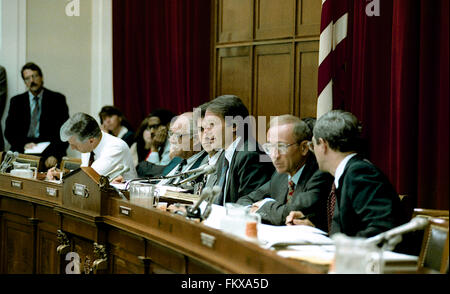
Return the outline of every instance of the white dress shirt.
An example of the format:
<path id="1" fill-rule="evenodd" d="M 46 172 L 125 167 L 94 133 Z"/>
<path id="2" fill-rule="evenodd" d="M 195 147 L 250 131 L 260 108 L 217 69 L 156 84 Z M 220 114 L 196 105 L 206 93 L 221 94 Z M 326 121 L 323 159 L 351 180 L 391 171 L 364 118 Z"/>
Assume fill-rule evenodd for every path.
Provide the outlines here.
<path id="1" fill-rule="evenodd" d="M 237 137 L 233 143 L 225 149 L 225 155 L 224 153 L 225 159 L 223 159 L 228 161 L 228 169 L 226 175 L 226 177 L 224 183 L 224 189 L 223 193 L 224 197 L 223 202 L 224 200 L 223 205 L 226 203 L 226 198 L 225 200 L 227 189 L 227 185 L 226 185 L 228 178 L 230 170 L 231 164 L 233 158 L 239 143 L 241 139 L 241 137 Z"/>
<path id="2" fill-rule="evenodd" d="M 97 147 L 93 151 L 95 155 L 95 159 L 91 166 L 98 174 L 103 175 L 107 174 L 115 168 L 118 164 L 122 164 L 126 167 L 129 167 L 129 171 L 123 174 L 124 179 L 127 180 L 137 178 L 137 173 L 135 169 L 134 164 L 130 150 L 126 142 L 116 137 L 102 131 L 102 137 Z M 81 156 L 82 162 L 81 166 L 88 166 L 89 162 L 90 153 L 82 153 Z"/>
<path id="3" fill-rule="evenodd" d="M 347 164 L 350 159 L 356 155 L 358 154 L 356 153 L 352 153 L 344 158 L 339 164 L 335 172 L 335 178 L 334 183 L 337 190 L 339 187 L 339 180 L 342 175 Z"/>

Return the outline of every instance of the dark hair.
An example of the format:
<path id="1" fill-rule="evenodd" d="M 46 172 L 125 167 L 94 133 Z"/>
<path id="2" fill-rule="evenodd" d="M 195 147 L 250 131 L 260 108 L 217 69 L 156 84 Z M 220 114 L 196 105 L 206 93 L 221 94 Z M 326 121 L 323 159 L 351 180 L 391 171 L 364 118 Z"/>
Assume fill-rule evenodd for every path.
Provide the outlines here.
<path id="1" fill-rule="evenodd" d="M 249 111 L 240 98 L 234 95 L 222 95 L 209 102 L 207 106 L 207 111 L 213 112 L 215 114 L 220 116 L 225 119 L 227 117 L 234 117 L 239 116 L 245 119 L 249 116 Z"/>
<path id="2" fill-rule="evenodd" d="M 32 62 L 27 62 L 22 68 L 21 73 L 23 80 L 24 78 L 23 72 L 28 69 L 33 71 L 37 71 L 40 77 L 44 77 L 43 76 L 42 72 L 39 66 Z"/>
<path id="3" fill-rule="evenodd" d="M 147 117 L 148 118 L 153 117 L 157 117 L 160 119 L 160 123 L 163 125 L 169 125 L 173 117 L 175 117 L 175 114 L 169 110 L 160 108 L 161 109 L 156 109 L 151 112 Z"/>
<path id="4" fill-rule="evenodd" d="M 254 125 L 249 116 L 249 111 L 240 98 L 234 95 L 223 95 L 218 97 L 211 101 L 207 107 L 207 111 L 209 111 L 223 118 L 226 124 L 230 125 L 231 122 L 236 125 L 236 133 L 242 135 L 247 138 L 252 134 L 252 128 Z M 249 122 L 248 123 L 248 128 L 244 128 L 245 121 Z M 238 119 L 244 119 L 241 121 Z"/>
<path id="5" fill-rule="evenodd" d="M 103 122 L 104 117 L 109 116 L 117 115 L 120 119 L 121 117 L 121 125 L 126 127 L 128 130 L 132 131 L 132 128 L 130 124 L 121 111 L 116 107 L 107 105 L 107 106 L 102 107 L 101 111 L 99 112 L 100 124 L 104 123 Z"/>
<path id="6" fill-rule="evenodd" d="M 314 127 L 313 134 L 317 142 L 321 138 L 328 143 L 331 149 L 342 152 L 349 152 L 353 151 L 360 152 L 362 145 L 361 132 L 362 128 L 361 124 L 355 116 L 349 112 L 347 112 L 340 110 L 332 110 L 320 117 L 317 121 Z"/>
<path id="7" fill-rule="evenodd" d="M 316 121 L 316 118 L 312 117 L 307 117 L 302 119 L 308 126 L 312 134 Z"/>

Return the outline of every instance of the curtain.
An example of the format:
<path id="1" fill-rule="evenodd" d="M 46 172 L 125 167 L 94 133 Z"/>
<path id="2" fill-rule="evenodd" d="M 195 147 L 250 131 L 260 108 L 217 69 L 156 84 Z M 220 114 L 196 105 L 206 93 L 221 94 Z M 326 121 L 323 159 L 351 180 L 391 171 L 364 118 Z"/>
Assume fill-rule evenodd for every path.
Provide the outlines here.
<path id="1" fill-rule="evenodd" d="M 120 0 L 113 0 L 113 69 L 114 105 L 121 109 L 132 126 L 136 128 L 148 113 L 157 108 L 166 108 L 177 114 L 188 111 L 204 102 L 209 100 L 210 40 L 210 34 L 211 0 L 134 0 L 130 1 Z"/>
<path id="2" fill-rule="evenodd" d="M 416 207 L 439 209 L 449 209 L 449 92 L 448 88 L 449 78 L 449 45 L 448 0 L 379 0 L 380 15 L 368 17 L 366 13 L 368 1 L 352 1 L 350 9 L 349 25 L 346 72 L 347 78 L 341 78 L 347 86 L 339 88 L 345 93 L 343 100 L 333 101 L 333 109 L 345 109 L 355 114 L 363 123 L 363 135 L 367 141 L 367 157 L 385 172 L 400 194 L 406 194 L 411 197 Z"/>

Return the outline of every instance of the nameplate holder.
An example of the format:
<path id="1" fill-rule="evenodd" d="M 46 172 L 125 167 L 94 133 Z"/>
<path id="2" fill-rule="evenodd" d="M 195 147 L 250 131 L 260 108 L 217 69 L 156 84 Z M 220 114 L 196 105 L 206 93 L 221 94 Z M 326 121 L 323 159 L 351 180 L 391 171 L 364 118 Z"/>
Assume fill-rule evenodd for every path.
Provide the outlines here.
<path id="1" fill-rule="evenodd" d="M 58 190 L 54 188 L 48 187 L 46 187 L 46 192 L 47 196 L 56 197 L 58 196 Z"/>
<path id="2" fill-rule="evenodd" d="M 89 196 L 89 191 L 85 185 L 77 183 L 74 183 L 72 189 L 73 195 L 78 196 L 84 198 L 88 198 Z"/>
<path id="3" fill-rule="evenodd" d="M 18 189 L 23 189 L 23 185 L 22 181 L 11 180 L 11 187 Z"/>
<path id="4" fill-rule="evenodd" d="M 202 232 L 200 233 L 201 237 L 201 241 L 202 245 L 207 246 L 205 247 L 213 248 L 215 243 L 216 238 L 213 236 Z"/>
<path id="5" fill-rule="evenodd" d="M 131 210 L 132 212 L 131 208 L 130 208 L 123 206 L 119 206 L 119 213 L 122 215 L 129 217 L 131 216 Z"/>

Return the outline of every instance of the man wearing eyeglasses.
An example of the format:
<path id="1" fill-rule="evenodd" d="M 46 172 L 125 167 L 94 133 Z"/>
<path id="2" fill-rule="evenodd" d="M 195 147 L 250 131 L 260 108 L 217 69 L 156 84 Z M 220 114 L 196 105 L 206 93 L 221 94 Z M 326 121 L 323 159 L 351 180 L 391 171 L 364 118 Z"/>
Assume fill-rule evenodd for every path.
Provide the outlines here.
<path id="1" fill-rule="evenodd" d="M 261 215 L 262 220 L 268 223 L 276 225 L 284 225 L 287 217 L 291 211 L 301 211 L 304 223 L 313 224 L 324 230 L 326 226 L 326 198 L 333 178 L 319 170 L 314 155 L 309 152 L 308 144 L 312 136 L 311 131 L 307 124 L 297 117 L 290 115 L 283 115 L 274 118 L 270 121 L 270 125 L 267 135 L 267 142 L 263 146 L 265 152 L 269 155 L 276 170 L 270 181 L 253 192 L 239 199 L 237 204 L 246 205 L 252 205 L 251 211 L 256 212 Z"/>
<path id="2" fill-rule="evenodd" d="M 170 129 L 168 133 L 170 144 L 170 154 L 171 161 L 162 172 L 162 175 L 166 176 L 170 176 L 190 170 L 199 167 L 203 160 L 208 154 L 202 149 L 200 140 L 199 140 L 196 126 L 194 124 L 192 112 L 186 112 L 177 117 L 170 126 Z M 162 185 L 177 184 L 182 178 L 173 178 L 171 179 L 166 179 L 159 182 L 158 185 Z"/>
<path id="3" fill-rule="evenodd" d="M 11 98 L 8 115 L 5 126 L 5 136 L 11 146 L 10 150 L 22 153 L 30 149 L 40 142 L 50 142 L 50 145 L 40 154 L 36 154 L 45 159 L 45 166 L 48 168 L 55 166 L 62 157 L 66 155 L 67 143 L 61 141 L 59 135 L 59 131 L 64 122 L 68 119 L 69 115 L 65 96 L 59 93 L 50 90 L 44 87 L 44 81 L 41 69 L 35 63 L 26 63 L 22 69 L 21 74 L 28 91 L 24 93 Z"/>

